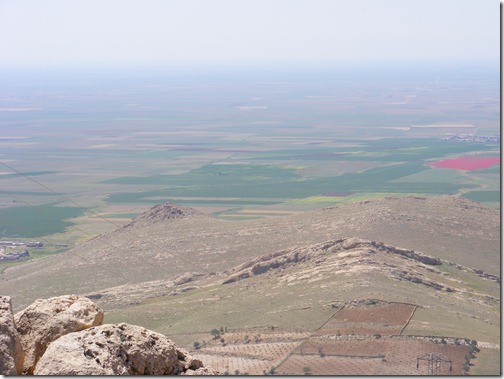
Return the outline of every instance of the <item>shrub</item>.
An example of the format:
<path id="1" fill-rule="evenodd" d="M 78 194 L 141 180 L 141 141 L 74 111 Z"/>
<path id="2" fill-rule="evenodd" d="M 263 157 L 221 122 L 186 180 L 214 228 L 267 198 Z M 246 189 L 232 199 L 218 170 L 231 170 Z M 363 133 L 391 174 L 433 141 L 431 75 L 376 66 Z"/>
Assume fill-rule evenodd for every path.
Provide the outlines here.
<path id="1" fill-rule="evenodd" d="M 220 335 L 220 333 L 218 329 L 215 328 L 211 330 L 210 333 L 214 338 L 215 339 L 217 339 Z"/>

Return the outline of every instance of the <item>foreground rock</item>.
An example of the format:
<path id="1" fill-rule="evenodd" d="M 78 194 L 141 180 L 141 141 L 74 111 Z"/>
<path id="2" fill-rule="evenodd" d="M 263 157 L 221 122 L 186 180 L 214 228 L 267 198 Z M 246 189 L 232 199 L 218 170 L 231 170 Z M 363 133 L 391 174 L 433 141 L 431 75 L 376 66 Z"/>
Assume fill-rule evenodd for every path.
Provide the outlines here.
<path id="1" fill-rule="evenodd" d="M 21 345 L 14 321 L 14 317 L 12 313 L 11 302 L 10 297 L 6 296 L 0 296 L 0 375 L 16 375 L 21 373 L 23 361 L 23 353 Z"/>
<path id="2" fill-rule="evenodd" d="M 204 368 L 202 362 L 193 358 L 184 350 L 178 347 L 164 335 L 140 327 L 122 323 L 123 324 L 108 324 L 69 334 L 61 337 L 50 345 L 39 361 L 34 371 L 35 375 L 141 375 L 214 374 L 211 370 Z"/>
<path id="3" fill-rule="evenodd" d="M 14 316 L 14 320 L 19 334 L 22 347 L 25 353 L 22 374 L 32 374 L 36 364 L 39 359 L 44 353 L 47 347 L 50 343 L 67 334 L 103 324 L 103 311 L 87 298 L 74 295 L 68 295 L 41 300 L 37 300 L 25 309 L 21 311 Z"/>

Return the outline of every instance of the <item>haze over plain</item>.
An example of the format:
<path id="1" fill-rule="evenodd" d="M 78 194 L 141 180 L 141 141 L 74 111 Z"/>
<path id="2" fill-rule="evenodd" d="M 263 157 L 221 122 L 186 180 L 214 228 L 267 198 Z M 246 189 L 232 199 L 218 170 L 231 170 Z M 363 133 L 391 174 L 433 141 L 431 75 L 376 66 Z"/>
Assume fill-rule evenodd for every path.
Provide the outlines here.
<path id="1" fill-rule="evenodd" d="M 499 1 L 490 0 L 354 0 L 220 0 L 124 1 L 0 0 L 0 237 L 18 242 L 41 240 L 45 246 L 30 248 L 30 257 L 0 262 L 0 293 L 11 295 L 17 311 L 39 297 L 83 292 L 106 310 L 109 322 L 131 322 L 164 333 L 223 371 L 303 373 L 306 368 L 317 374 L 348 373 L 417 374 L 412 361 L 423 351 L 452 352 L 456 374 L 471 367 L 471 373 L 496 373 L 499 369 L 500 312 L 499 243 L 500 172 Z M 209 330 L 225 326 L 225 342 L 209 337 Z M 469 338 L 480 342 L 477 358 L 469 358 Z M 371 317 L 381 313 L 398 315 L 395 320 Z M 7 245 L 1 255 L 26 248 Z M 208 342 L 201 351 L 192 343 Z M 351 358 L 340 352 L 349 345 Z M 362 343 L 353 340 L 362 331 Z"/>

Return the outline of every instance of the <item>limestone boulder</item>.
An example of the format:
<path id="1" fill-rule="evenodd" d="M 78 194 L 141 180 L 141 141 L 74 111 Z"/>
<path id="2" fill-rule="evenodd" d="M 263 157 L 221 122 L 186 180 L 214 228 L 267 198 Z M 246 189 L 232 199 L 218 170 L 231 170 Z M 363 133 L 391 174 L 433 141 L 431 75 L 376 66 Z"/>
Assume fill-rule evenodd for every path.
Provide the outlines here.
<path id="1" fill-rule="evenodd" d="M 19 312 L 13 317 L 19 334 L 22 347 L 25 353 L 25 357 L 23 365 L 23 374 L 32 374 L 36 364 L 39 359 L 44 353 L 47 347 L 50 343 L 67 334 L 85 329 L 102 324 L 104 315 L 102 310 L 88 298 L 82 297 L 75 295 L 68 295 L 41 300 L 37 300 L 25 309 Z"/>
<path id="2" fill-rule="evenodd" d="M 0 375 L 17 375 L 22 372 L 23 362 L 23 352 L 15 324 L 12 310 L 10 297 L 6 296 L 0 296 Z"/>
<path id="3" fill-rule="evenodd" d="M 172 341 L 162 334 L 137 326 L 122 323 L 120 324 L 108 324 L 65 335 L 49 345 L 46 351 L 39 361 L 34 371 L 35 375 L 142 375 L 211 374 L 214 372 L 204 368 L 202 362 L 191 357 L 187 351 L 176 346 Z"/>

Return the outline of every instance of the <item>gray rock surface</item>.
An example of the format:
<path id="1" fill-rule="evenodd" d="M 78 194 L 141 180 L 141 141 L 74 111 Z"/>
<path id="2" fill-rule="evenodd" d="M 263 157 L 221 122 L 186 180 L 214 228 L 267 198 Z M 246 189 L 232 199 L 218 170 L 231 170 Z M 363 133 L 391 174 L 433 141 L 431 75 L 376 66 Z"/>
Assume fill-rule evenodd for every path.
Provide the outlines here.
<path id="1" fill-rule="evenodd" d="M 51 343 L 35 368 L 35 375 L 154 375 L 199 374 L 204 375 L 213 374 L 212 370 L 203 367 L 202 362 L 191 357 L 188 352 L 178 347 L 164 335 L 146 329 L 142 327 L 122 323 L 120 324 L 106 324 L 66 335 Z"/>
<path id="2" fill-rule="evenodd" d="M 23 374 L 32 374 L 35 366 L 37 362 L 44 352 L 49 344 L 64 335 L 99 325 L 103 324 L 103 311 L 87 298 L 74 295 L 68 295 L 66 296 L 54 297 L 47 299 L 39 299 L 29 306 L 15 315 L 14 320 L 19 334 L 22 347 L 25 353 L 25 357 L 23 365 Z"/>
<path id="3" fill-rule="evenodd" d="M 0 296 L 0 375 L 16 375 L 21 373 L 23 361 L 23 353 L 21 345 L 14 321 L 14 317 L 12 313 L 11 300 L 9 296 Z"/>

